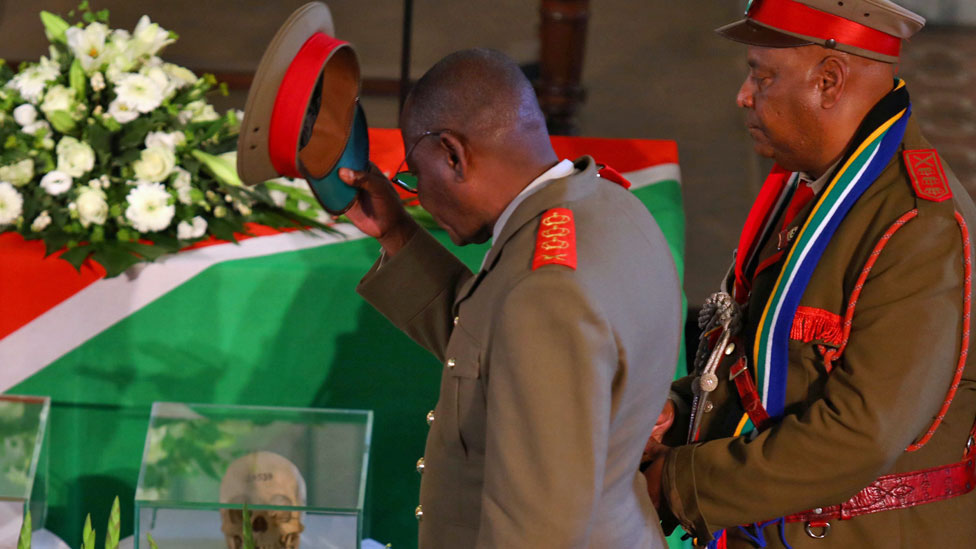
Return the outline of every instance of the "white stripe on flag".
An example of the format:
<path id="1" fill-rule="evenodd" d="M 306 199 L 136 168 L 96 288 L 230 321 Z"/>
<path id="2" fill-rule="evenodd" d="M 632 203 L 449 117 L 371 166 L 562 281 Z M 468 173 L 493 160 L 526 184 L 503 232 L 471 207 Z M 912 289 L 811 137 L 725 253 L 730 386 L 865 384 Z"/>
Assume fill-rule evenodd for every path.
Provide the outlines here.
<path id="1" fill-rule="evenodd" d="M 98 280 L 9 335 L 0 341 L 0 362 L 3 366 L 3 374 L 0 380 L 0 394 L 6 391 L 91 338 L 217 263 L 305 249 L 363 238 L 364 234 L 347 223 L 333 226 L 345 237 L 318 231 L 298 231 L 246 239 L 237 244 L 228 243 L 191 250 L 168 256 L 154 263 L 137 265 L 116 278 Z"/>
<path id="2" fill-rule="evenodd" d="M 681 182 L 680 169 L 678 163 L 666 163 L 624 173 L 621 174 L 632 184 L 631 189 L 636 189 L 650 185 L 661 181 L 670 180 Z"/>

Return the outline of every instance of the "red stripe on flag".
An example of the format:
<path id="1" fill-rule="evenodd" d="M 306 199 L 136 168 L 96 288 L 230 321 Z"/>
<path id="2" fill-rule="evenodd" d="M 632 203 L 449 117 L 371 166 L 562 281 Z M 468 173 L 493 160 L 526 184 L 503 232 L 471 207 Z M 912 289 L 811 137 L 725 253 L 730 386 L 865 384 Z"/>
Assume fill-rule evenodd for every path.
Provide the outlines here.
<path id="1" fill-rule="evenodd" d="M 678 151 L 676 142 L 671 140 L 595 138 L 569 137 L 555 136 L 551 138 L 555 151 L 560 158 L 574 159 L 584 155 L 590 155 L 598 162 L 612 167 L 620 173 L 627 173 L 661 164 L 678 163 Z"/>
<path id="2" fill-rule="evenodd" d="M 68 262 L 59 259 L 60 252 L 44 257 L 45 246 L 41 240 L 26 241 L 17 233 L 0 233 L 0 302 L 2 309 L 0 316 L 0 340 L 103 277 L 106 271 L 90 259 L 84 263 L 79 274 Z M 236 234 L 237 240 L 245 240 L 254 237 L 265 236 L 297 230 L 289 228 L 279 230 L 265 226 L 251 223 L 246 225 L 249 234 Z M 183 250 L 196 249 L 226 243 L 226 241 L 210 238 L 187 247 Z"/>
<path id="3" fill-rule="evenodd" d="M 45 246 L 41 240 L 26 241 L 17 233 L 0 233 L 0 300 L 3 312 L 0 316 L 0 340 L 48 310 L 104 276 L 105 272 L 101 266 L 88 260 L 79 273 L 67 262 L 59 258 L 60 252 L 44 258 Z"/>

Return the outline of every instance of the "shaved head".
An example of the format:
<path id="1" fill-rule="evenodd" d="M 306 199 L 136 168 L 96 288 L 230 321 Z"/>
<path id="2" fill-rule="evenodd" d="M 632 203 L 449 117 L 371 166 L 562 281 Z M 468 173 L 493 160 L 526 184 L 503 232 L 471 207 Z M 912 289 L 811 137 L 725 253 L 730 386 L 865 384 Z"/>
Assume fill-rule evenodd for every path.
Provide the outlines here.
<path id="1" fill-rule="evenodd" d="M 401 126 L 407 137 L 415 137 L 425 131 L 449 128 L 475 140 L 493 143 L 540 140 L 548 143 L 545 121 L 531 84 L 516 64 L 502 53 L 489 49 L 468 49 L 451 54 L 434 65 L 414 86 L 405 105 Z"/>

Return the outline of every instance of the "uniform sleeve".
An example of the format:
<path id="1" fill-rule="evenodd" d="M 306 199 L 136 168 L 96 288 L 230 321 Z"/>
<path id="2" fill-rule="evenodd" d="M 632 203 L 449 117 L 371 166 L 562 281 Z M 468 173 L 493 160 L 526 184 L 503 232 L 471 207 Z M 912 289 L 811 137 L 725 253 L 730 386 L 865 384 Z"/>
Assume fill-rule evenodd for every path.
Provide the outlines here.
<path id="1" fill-rule="evenodd" d="M 947 216 L 921 215 L 901 228 L 885 247 L 864 286 L 855 311 L 848 347 L 826 381 L 822 398 L 797 415 L 790 415 L 749 441 L 748 437 L 727 438 L 675 448 L 666 458 L 662 488 L 671 510 L 686 528 L 704 540 L 719 529 L 766 520 L 816 507 L 842 503 L 881 475 L 887 473 L 909 444 L 927 428 L 944 400 L 959 357 L 963 291 L 962 245 L 958 225 Z"/>
<path id="2" fill-rule="evenodd" d="M 396 255 L 378 260 L 360 282 L 356 290 L 362 297 L 396 326 L 442 361 L 451 330 L 453 301 L 458 290 L 472 275 L 465 265 L 445 248 L 425 230 L 420 229 Z"/>
<path id="3" fill-rule="evenodd" d="M 513 547 L 587 547 L 594 514 L 602 488 L 609 433 L 612 381 L 618 366 L 617 346 L 606 317 L 584 295 L 568 273 L 560 268 L 544 268 L 531 274 L 518 283 L 500 305 L 488 358 L 491 365 L 487 383 L 487 420 L 485 474 L 478 548 Z"/>

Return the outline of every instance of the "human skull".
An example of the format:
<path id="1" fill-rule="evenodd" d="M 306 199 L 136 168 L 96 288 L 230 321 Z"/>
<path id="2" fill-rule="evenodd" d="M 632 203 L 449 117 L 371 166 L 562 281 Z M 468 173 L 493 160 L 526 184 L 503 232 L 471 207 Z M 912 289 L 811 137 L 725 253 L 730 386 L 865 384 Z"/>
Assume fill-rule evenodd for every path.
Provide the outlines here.
<path id="1" fill-rule="evenodd" d="M 289 460 L 275 453 L 264 451 L 259 451 L 240 457 L 230 464 L 221 481 L 220 503 L 245 503 L 257 505 L 305 506 L 306 502 L 306 484 L 297 467 Z M 250 510 L 250 522 L 256 549 L 299 549 L 300 533 L 304 530 L 301 511 Z M 222 530 L 228 549 L 241 549 L 243 545 L 242 522 L 242 511 L 238 509 L 221 509 Z"/>

